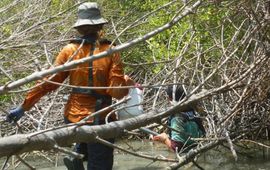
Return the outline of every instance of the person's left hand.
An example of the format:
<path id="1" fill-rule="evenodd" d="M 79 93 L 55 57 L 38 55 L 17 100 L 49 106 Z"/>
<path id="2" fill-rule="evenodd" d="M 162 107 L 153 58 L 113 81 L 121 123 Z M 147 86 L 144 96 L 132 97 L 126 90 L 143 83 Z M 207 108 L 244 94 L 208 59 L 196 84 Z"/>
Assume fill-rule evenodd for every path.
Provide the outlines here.
<path id="1" fill-rule="evenodd" d="M 141 84 L 137 83 L 136 82 L 134 86 L 137 88 L 141 90 L 143 90 L 143 88 Z"/>

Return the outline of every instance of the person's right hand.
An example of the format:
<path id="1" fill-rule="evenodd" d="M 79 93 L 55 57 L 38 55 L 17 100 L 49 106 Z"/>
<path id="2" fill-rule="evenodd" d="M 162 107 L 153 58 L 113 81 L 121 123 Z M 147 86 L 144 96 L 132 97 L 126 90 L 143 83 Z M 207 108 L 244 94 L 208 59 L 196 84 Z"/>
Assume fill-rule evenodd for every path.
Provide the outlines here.
<path id="1" fill-rule="evenodd" d="M 20 105 L 19 107 L 10 110 L 8 116 L 7 114 L 6 121 L 8 121 L 10 123 L 14 122 L 12 121 L 16 122 L 23 116 L 25 111 L 24 110 Z"/>
<path id="2" fill-rule="evenodd" d="M 165 133 L 161 133 L 161 134 L 154 136 L 153 137 L 153 141 L 158 141 L 164 143 L 165 143 L 165 141 L 169 138 L 167 134 Z"/>
<path id="3" fill-rule="evenodd" d="M 128 75 L 124 75 L 124 79 L 125 79 L 127 87 L 128 86 L 134 86 L 135 84 L 135 83 Z"/>

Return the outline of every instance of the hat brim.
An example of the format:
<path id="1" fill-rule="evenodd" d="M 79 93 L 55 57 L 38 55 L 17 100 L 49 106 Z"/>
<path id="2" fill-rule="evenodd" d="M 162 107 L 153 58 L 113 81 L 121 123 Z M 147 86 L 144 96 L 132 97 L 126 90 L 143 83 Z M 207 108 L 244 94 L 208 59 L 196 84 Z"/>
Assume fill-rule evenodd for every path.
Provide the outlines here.
<path id="1" fill-rule="evenodd" d="M 97 19 L 90 19 L 92 20 L 88 19 L 78 19 L 74 25 L 73 28 L 85 25 L 94 25 L 105 24 L 109 22 L 105 19 L 103 18 L 99 18 Z"/>

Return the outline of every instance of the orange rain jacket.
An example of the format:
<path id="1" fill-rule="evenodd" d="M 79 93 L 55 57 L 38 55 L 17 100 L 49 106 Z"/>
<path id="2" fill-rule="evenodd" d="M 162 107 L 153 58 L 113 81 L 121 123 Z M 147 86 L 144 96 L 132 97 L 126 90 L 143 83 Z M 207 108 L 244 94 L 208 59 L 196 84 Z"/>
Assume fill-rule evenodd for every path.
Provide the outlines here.
<path id="1" fill-rule="evenodd" d="M 93 87 L 99 87 L 126 86 L 126 81 L 124 78 L 123 68 L 119 53 L 115 53 L 113 54 L 93 61 Z M 64 114 L 67 119 L 72 122 L 77 122 L 95 111 L 96 102 L 96 98 L 92 96 L 85 94 L 71 93 L 67 102 L 65 109 Z M 61 83 L 69 76 L 69 84 L 76 86 L 88 86 L 89 62 L 80 65 L 70 70 L 57 73 L 50 81 Z M 90 52 L 91 44 L 85 44 L 79 49 L 80 44 L 76 43 L 70 43 L 64 47 L 57 57 L 55 62 L 55 66 L 61 65 L 71 60 L 77 60 L 89 56 Z M 39 86 L 36 87 L 29 92 L 28 93 L 22 106 L 26 111 L 30 109 L 41 97 L 50 92 L 58 88 L 60 86 L 52 83 L 38 81 Z M 128 89 L 121 88 L 115 89 L 100 89 L 96 90 L 97 93 L 105 95 L 108 95 L 117 99 L 121 99 L 123 97 L 128 94 Z M 109 48 L 110 43 L 106 42 L 98 42 L 93 53 L 96 54 L 105 51 Z M 99 119 L 104 119 L 104 118 L 109 113 L 102 113 Z"/>

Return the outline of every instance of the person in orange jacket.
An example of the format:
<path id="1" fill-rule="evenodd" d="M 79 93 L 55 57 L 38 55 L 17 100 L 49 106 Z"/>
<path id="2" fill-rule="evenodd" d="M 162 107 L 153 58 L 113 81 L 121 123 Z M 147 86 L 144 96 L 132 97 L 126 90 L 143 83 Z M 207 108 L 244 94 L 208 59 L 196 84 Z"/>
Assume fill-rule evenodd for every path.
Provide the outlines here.
<path id="1" fill-rule="evenodd" d="M 30 110 L 43 96 L 59 87 L 59 84 L 50 83 L 53 82 L 62 83 L 68 76 L 70 85 L 74 86 L 67 102 L 65 106 L 64 117 L 66 123 L 73 123 L 78 122 L 94 112 L 111 104 L 112 98 L 120 99 L 129 93 L 127 88 L 117 88 L 99 89 L 95 90 L 91 89 L 81 88 L 79 87 L 103 87 L 126 86 L 135 85 L 134 81 L 124 74 L 121 59 L 119 53 L 114 53 L 115 54 L 81 64 L 75 68 L 57 73 L 48 79 L 51 81 L 38 81 L 38 86 L 28 92 L 22 105 L 16 108 L 11 110 L 7 118 L 8 122 L 17 121 L 24 115 L 24 112 Z M 62 65 L 73 60 L 78 60 L 107 50 L 111 47 L 111 43 L 107 40 L 101 39 L 101 34 L 103 29 L 103 25 L 107 23 L 107 20 L 102 17 L 97 3 L 93 2 L 88 2 L 81 4 L 78 8 L 78 19 L 74 26 L 74 27 L 81 36 L 72 41 L 62 49 L 56 58 L 54 66 Z M 88 159 L 88 170 L 98 169 L 99 170 L 107 170 L 112 169 L 113 163 L 113 148 L 97 143 L 81 143 L 76 145 L 76 152 L 84 154 L 86 159 Z M 82 161 L 78 159 L 64 158 L 64 162 L 68 169 L 69 170 L 79 170 L 84 169 Z M 94 125 L 105 124 L 104 120 L 108 112 L 105 112 L 97 116 L 88 120 L 89 123 Z M 114 138 L 107 141 L 114 142 Z"/>

